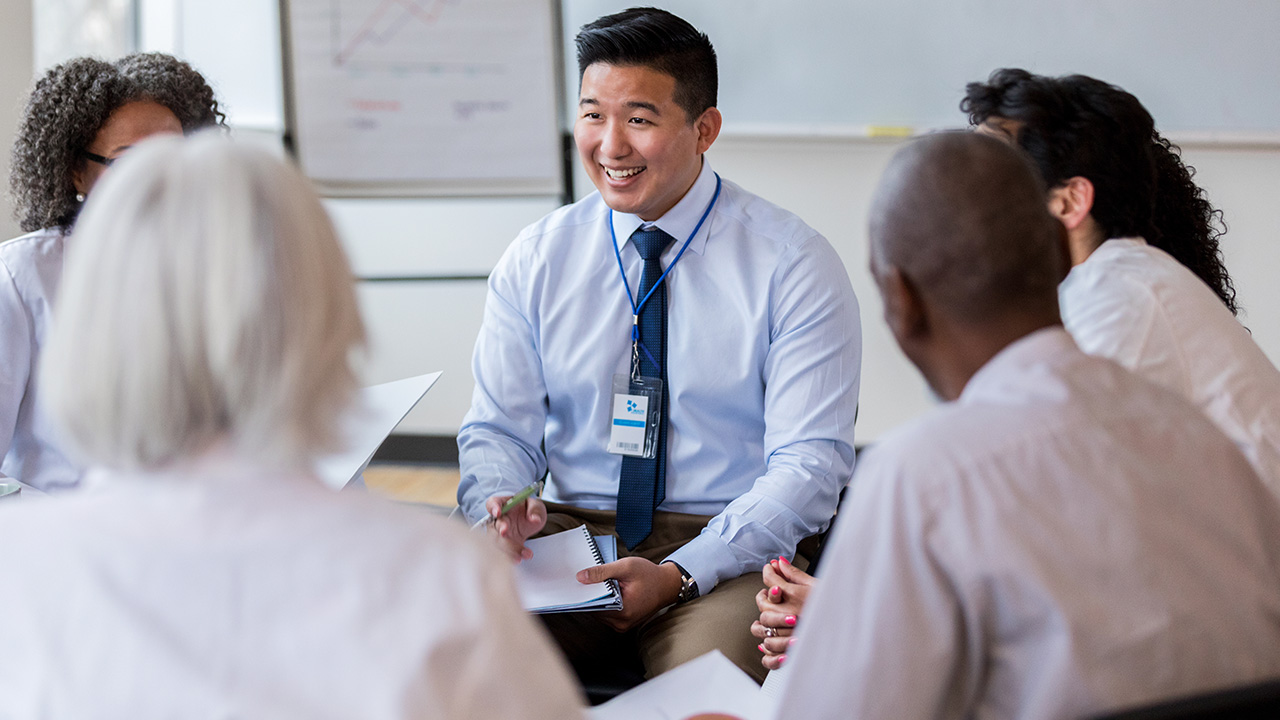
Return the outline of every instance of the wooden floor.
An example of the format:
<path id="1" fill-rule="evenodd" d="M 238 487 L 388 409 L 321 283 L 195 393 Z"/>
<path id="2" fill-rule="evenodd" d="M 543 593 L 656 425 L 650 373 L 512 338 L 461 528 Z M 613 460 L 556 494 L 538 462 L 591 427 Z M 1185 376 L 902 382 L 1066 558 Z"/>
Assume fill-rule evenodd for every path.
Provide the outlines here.
<path id="1" fill-rule="evenodd" d="M 456 506 L 456 493 L 460 478 L 459 469 L 455 466 L 407 465 L 373 464 L 364 471 L 365 484 L 370 491 L 400 502 L 429 505 L 448 511 Z"/>

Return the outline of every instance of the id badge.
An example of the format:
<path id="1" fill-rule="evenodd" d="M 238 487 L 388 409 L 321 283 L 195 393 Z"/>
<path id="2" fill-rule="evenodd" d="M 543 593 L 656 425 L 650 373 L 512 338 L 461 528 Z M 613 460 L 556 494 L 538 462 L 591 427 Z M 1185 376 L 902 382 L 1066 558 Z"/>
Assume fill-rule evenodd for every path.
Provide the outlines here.
<path id="1" fill-rule="evenodd" d="M 609 440 L 606 448 L 608 453 L 647 458 L 656 458 L 659 425 L 661 417 L 663 383 L 661 379 L 643 376 L 634 378 L 625 374 L 614 375 L 613 386 L 611 424 Z"/>

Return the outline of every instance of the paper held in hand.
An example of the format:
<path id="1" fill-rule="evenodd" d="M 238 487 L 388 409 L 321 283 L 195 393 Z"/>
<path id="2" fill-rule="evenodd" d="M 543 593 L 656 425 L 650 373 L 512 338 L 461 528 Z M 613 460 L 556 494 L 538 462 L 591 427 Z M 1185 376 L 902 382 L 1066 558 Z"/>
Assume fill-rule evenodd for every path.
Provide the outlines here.
<path id="1" fill-rule="evenodd" d="M 339 434 L 339 449 L 316 460 L 316 473 L 325 484 L 336 490 L 341 490 L 362 474 L 378 449 L 390 434 L 440 377 L 441 371 L 364 388 L 360 393 L 357 403 L 340 419 Z"/>
<path id="2" fill-rule="evenodd" d="M 583 611 L 622 610 L 622 600 L 616 581 L 610 580 L 601 583 L 581 584 L 575 577 L 580 570 L 616 559 L 616 539 L 612 536 L 593 537 L 585 525 L 573 529 L 526 541 L 526 545 L 534 555 L 515 566 L 516 585 L 524 608 L 535 613 L 573 612 Z"/>

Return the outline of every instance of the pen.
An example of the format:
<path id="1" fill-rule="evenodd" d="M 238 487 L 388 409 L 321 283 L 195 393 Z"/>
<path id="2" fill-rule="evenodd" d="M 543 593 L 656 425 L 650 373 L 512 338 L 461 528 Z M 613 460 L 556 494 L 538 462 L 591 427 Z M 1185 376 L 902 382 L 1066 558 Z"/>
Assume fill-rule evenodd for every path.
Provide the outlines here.
<path id="1" fill-rule="evenodd" d="M 543 482 L 539 480 L 524 488 L 519 491 L 508 500 L 501 508 L 497 518 L 487 515 L 478 520 L 472 527 L 473 530 L 479 529 L 487 522 L 492 522 L 501 517 L 532 496 L 540 492 L 542 487 Z"/>

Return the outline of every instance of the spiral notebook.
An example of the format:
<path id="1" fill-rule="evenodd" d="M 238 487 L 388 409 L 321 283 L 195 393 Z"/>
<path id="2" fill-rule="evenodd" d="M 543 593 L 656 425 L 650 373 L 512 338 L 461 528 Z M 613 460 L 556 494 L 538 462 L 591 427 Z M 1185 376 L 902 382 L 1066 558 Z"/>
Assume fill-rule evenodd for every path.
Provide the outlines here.
<path id="1" fill-rule="evenodd" d="M 590 566 L 604 564 L 607 558 L 616 557 L 616 546 L 603 549 L 584 524 L 573 529 L 527 541 L 526 545 L 533 553 L 533 557 L 515 565 L 516 586 L 524 608 L 533 613 L 547 613 L 614 610 L 622 610 L 621 593 L 615 580 L 589 584 L 578 583 L 576 573 Z M 601 536 L 600 540 L 613 541 L 613 536 Z"/>

